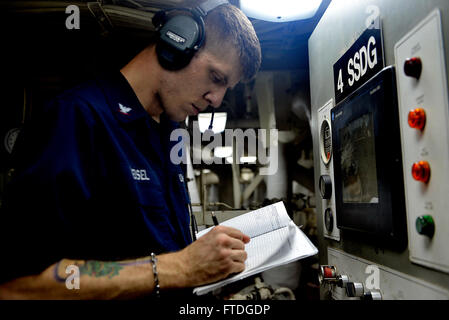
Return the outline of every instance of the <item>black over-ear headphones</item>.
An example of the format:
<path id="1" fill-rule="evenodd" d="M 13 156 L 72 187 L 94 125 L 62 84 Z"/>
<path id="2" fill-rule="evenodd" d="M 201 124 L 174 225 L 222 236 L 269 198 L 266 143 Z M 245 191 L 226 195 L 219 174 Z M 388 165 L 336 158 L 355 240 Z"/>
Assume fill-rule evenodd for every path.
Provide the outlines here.
<path id="1" fill-rule="evenodd" d="M 178 70 L 187 66 L 195 54 L 205 42 L 205 26 L 204 19 L 209 12 L 219 6 L 229 2 L 226 0 L 209 0 L 196 7 L 191 9 L 183 8 L 175 8 L 157 12 L 153 17 L 152 22 L 159 34 L 159 37 L 156 46 L 156 51 L 159 63 L 164 68 L 168 70 Z"/>

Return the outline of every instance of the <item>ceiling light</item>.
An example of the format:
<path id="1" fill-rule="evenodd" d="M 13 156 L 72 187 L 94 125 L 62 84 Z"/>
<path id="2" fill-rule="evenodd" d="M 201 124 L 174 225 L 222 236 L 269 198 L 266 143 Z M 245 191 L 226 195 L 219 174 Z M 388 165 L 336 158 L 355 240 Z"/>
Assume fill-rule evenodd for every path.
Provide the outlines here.
<path id="1" fill-rule="evenodd" d="M 240 9 L 249 17 L 274 22 L 283 22 L 306 19 L 312 18 L 316 13 L 321 4 L 322 0 L 245 0 L 240 0 Z"/>

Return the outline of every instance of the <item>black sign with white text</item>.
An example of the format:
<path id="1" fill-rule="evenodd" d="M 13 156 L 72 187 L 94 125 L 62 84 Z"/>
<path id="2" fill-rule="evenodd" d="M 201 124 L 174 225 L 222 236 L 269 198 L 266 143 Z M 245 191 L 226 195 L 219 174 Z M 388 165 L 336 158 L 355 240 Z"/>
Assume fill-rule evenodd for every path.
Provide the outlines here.
<path id="1" fill-rule="evenodd" d="M 334 85 L 336 105 L 343 100 L 367 81 L 384 68 L 383 45 L 382 33 L 379 20 L 377 23 L 373 23 L 369 28 L 364 31 L 351 47 L 333 66 L 334 76 Z"/>

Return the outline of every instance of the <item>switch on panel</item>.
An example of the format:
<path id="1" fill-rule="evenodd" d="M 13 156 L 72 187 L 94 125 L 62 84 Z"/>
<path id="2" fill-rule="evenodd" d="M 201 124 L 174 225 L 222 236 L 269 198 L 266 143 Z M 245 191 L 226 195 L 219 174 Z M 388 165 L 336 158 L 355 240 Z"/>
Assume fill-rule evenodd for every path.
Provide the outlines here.
<path id="1" fill-rule="evenodd" d="M 320 266 L 319 278 L 319 282 L 321 285 L 326 284 L 334 284 L 341 288 L 346 288 L 346 287 L 349 282 L 349 277 L 346 275 L 339 275 L 338 276 L 336 267 L 327 265 L 325 266 Z"/>
<path id="2" fill-rule="evenodd" d="M 435 232 L 435 224 L 432 216 L 428 215 L 424 215 L 417 218 L 415 223 L 417 232 L 421 235 L 428 236 L 426 237 L 432 238 Z"/>
<path id="3" fill-rule="evenodd" d="M 346 287 L 346 292 L 348 297 L 363 297 L 364 295 L 364 287 L 362 283 L 350 282 L 349 282 Z"/>
<path id="4" fill-rule="evenodd" d="M 424 128 L 426 123 L 426 114 L 424 109 L 422 108 L 417 108 L 415 109 L 410 111 L 408 115 L 408 123 L 411 128 L 416 129 L 421 131 L 425 129 Z"/>
<path id="5" fill-rule="evenodd" d="M 366 292 L 362 298 L 365 300 L 382 300 L 382 296 L 380 292 L 374 291 L 372 292 Z"/>
<path id="6" fill-rule="evenodd" d="M 428 183 L 430 179 L 430 174 L 431 172 L 429 163 L 426 161 L 419 161 L 421 162 L 414 163 L 412 167 L 412 175 L 415 180 L 418 181 L 425 183 Z"/>
<path id="7" fill-rule="evenodd" d="M 328 175 L 323 175 L 320 177 L 319 186 L 321 195 L 323 199 L 330 199 L 332 195 L 332 180 L 330 176 Z"/>
<path id="8" fill-rule="evenodd" d="M 415 79 L 419 80 L 422 72 L 422 62 L 420 58 L 418 57 L 412 57 L 414 58 L 407 59 L 404 63 L 404 72 L 407 76 L 415 78 Z"/>
<path id="9" fill-rule="evenodd" d="M 337 272 L 335 267 L 333 266 L 320 266 L 319 275 L 319 280 L 320 284 L 322 284 L 328 282 L 332 282 L 336 281 L 337 277 Z"/>

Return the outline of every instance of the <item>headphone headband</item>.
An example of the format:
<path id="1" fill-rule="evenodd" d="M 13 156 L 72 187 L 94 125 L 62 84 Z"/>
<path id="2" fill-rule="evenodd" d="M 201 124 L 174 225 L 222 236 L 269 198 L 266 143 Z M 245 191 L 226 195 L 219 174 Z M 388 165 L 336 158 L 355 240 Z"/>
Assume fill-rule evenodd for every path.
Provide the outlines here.
<path id="1" fill-rule="evenodd" d="M 158 59 L 162 67 L 169 70 L 178 70 L 187 66 L 195 54 L 205 42 L 205 28 L 204 17 L 211 11 L 221 5 L 230 3 L 226 0 L 209 0 L 192 9 L 188 8 L 174 8 L 157 12 L 152 21 L 159 33 L 159 39 L 156 48 Z M 168 13 L 179 11 L 180 13 L 169 17 Z"/>
<path id="2" fill-rule="evenodd" d="M 226 0 L 209 0 L 204 2 L 198 6 L 196 8 L 200 14 L 204 17 L 212 10 L 221 5 L 230 3 Z"/>

